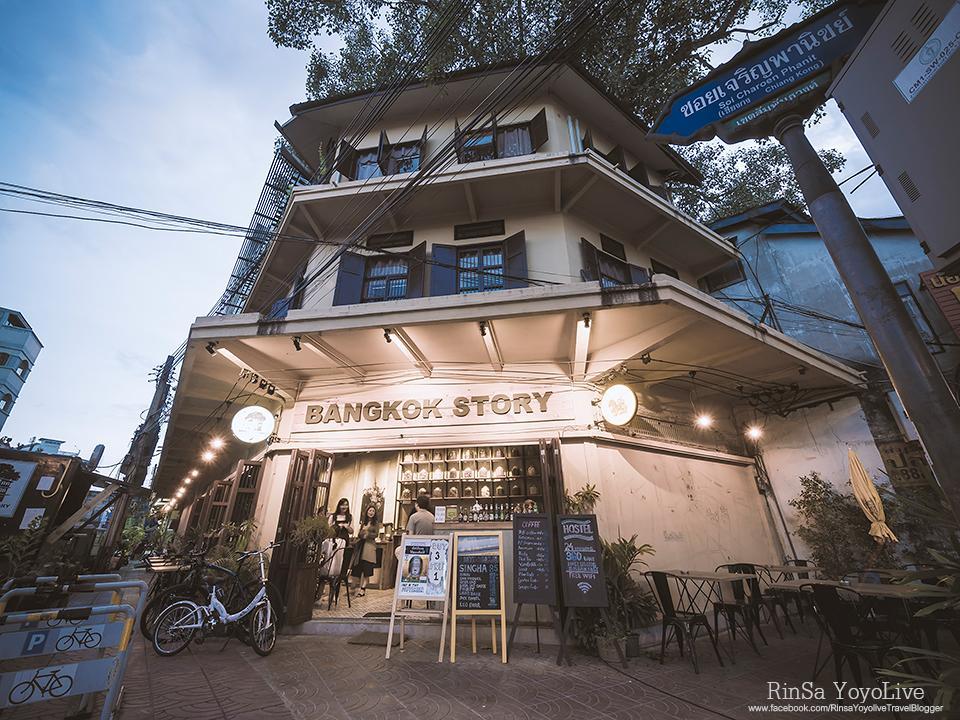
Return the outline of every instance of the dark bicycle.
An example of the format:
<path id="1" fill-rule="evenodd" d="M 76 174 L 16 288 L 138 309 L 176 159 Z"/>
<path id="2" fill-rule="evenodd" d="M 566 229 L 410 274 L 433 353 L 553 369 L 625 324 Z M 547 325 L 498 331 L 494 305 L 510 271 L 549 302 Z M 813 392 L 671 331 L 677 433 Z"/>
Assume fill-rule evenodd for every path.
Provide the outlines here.
<path id="1" fill-rule="evenodd" d="M 69 693 L 73 685 L 73 678 L 68 675 L 60 675 L 60 668 L 46 672 L 46 668 L 41 668 L 36 670 L 34 677 L 29 680 L 21 682 L 13 687 L 8 695 L 8 699 L 11 705 L 19 705 L 30 701 L 35 692 L 39 692 L 42 699 L 44 696 L 61 697 Z"/>
<path id="2" fill-rule="evenodd" d="M 56 647 L 57 651 L 64 652 L 74 649 L 89 649 L 98 647 L 102 639 L 102 635 L 90 628 L 77 628 L 67 635 L 62 636 L 57 640 Z"/>

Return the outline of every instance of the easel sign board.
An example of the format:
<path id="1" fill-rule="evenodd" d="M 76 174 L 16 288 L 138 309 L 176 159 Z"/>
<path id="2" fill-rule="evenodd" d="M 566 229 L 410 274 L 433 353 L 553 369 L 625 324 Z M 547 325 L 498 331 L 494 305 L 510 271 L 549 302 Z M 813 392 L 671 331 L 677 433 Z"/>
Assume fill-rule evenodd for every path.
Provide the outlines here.
<path id="1" fill-rule="evenodd" d="M 451 613 L 451 662 L 456 662 L 456 626 L 458 617 L 471 615 L 472 644 L 473 652 L 477 652 L 476 616 L 490 616 L 492 649 L 495 655 L 497 651 L 496 617 L 500 617 L 501 661 L 507 663 L 506 634 L 506 615 L 504 601 L 503 534 L 499 531 L 465 531 L 453 533 L 453 605 Z"/>
<path id="2" fill-rule="evenodd" d="M 514 584 L 514 603 L 553 606 L 558 605 L 556 577 L 553 552 L 554 536 L 551 518 L 546 514 L 517 514 L 513 520 Z"/>
<path id="3" fill-rule="evenodd" d="M 605 608 L 609 606 L 605 577 L 602 560 L 602 550 L 595 515 L 560 515 L 557 519 L 560 554 L 561 581 L 565 606 L 571 608 Z"/>
<path id="4" fill-rule="evenodd" d="M 446 536 L 403 536 L 400 559 L 399 576 L 395 591 L 396 599 L 409 600 L 427 600 L 446 601 L 448 584 L 450 552 L 450 536 Z"/>
<path id="5" fill-rule="evenodd" d="M 421 619 L 439 619 L 441 623 L 441 633 L 438 662 L 442 661 L 446 635 L 452 544 L 451 535 L 426 536 L 403 535 L 401 542 L 388 634 L 385 658 L 390 659 L 396 619 L 400 619 L 400 650 L 404 645 L 405 619 L 409 617 Z M 430 601 L 440 604 L 440 608 L 432 607 L 397 607 L 398 603 L 411 600 Z"/>

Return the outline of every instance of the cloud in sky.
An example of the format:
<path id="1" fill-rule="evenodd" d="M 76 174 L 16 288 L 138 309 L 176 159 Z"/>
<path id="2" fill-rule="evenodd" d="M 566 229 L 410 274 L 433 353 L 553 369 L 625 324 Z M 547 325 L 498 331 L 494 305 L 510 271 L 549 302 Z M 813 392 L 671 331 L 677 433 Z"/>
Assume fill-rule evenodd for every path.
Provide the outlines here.
<path id="1" fill-rule="evenodd" d="M 83 2 L 7 4 L 0 34 L 0 154 L 4 159 L 0 180 L 71 194 L 242 225 L 248 223 L 273 153 L 274 120 L 286 118 L 289 104 L 304 99 L 305 54 L 274 47 L 266 35 L 266 10 L 261 2 L 196 3 L 184 0 L 164 3 Z M 107 444 L 104 465 L 120 461 L 153 391 L 148 372 L 181 344 L 194 318 L 207 312 L 223 288 L 237 255 L 239 238 L 150 231 L 102 224 L 0 214 L 0 304 L 22 310 L 45 346 L 3 432 L 22 442 L 34 435 L 60 438 L 86 455 L 98 441 Z M 0 206 L 64 212 L 60 207 L 19 204 L 3 197 Z"/>

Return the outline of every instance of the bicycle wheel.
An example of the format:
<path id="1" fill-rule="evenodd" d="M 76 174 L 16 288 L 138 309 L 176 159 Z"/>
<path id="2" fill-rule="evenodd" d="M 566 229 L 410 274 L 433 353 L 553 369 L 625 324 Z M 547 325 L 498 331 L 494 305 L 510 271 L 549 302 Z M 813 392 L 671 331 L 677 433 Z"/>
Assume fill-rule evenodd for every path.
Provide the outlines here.
<path id="1" fill-rule="evenodd" d="M 67 675 L 68 676 L 58 676 L 52 680 L 46 691 L 53 697 L 61 697 L 69 693 L 73 684 L 73 678 Z"/>
<path id="2" fill-rule="evenodd" d="M 202 614 L 200 608 L 193 602 L 185 600 L 173 603 L 159 613 L 156 620 L 152 642 L 155 652 L 162 656 L 171 656 L 177 654 L 189 645 L 196 632 L 196 627 L 182 627 L 200 625 L 202 621 Z"/>
<path id="3" fill-rule="evenodd" d="M 11 705 L 18 705 L 26 702 L 32 697 L 34 690 L 34 684 L 30 681 L 23 681 L 12 688 L 8 696 L 8 699 Z"/>
<path id="4" fill-rule="evenodd" d="M 267 596 L 271 603 L 274 621 L 278 630 L 282 629 L 285 623 L 285 618 L 283 598 L 279 590 L 271 583 L 268 580 L 266 584 L 267 592 Z M 249 602 L 259 591 L 262 584 L 258 581 L 252 581 L 245 586 L 246 602 Z"/>
<path id="5" fill-rule="evenodd" d="M 276 643 L 277 627 L 269 599 L 256 607 L 250 615 L 249 626 L 249 635 L 250 645 L 258 655 L 265 656 L 271 653 Z"/>
<path id="6" fill-rule="evenodd" d="M 174 602 L 181 599 L 194 599 L 193 587 L 189 584 L 180 584 L 172 586 L 157 594 L 147 603 L 142 612 L 139 623 L 141 633 L 147 639 L 152 639 L 155 622 L 161 611 Z"/>

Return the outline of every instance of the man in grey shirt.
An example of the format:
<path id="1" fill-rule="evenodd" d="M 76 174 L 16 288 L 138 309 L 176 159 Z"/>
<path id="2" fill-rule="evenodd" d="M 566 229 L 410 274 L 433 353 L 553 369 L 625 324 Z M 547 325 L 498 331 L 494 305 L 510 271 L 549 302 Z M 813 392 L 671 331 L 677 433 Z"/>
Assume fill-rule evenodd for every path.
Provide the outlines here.
<path id="1" fill-rule="evenodd" d="M 413 535 L 434 535 L 434 516 L 430 509 L 430 499 L 425 495 L 419 495 L 416 500 L 417 510 L 409 519 L 406 528 L 407 533 Z"/>

